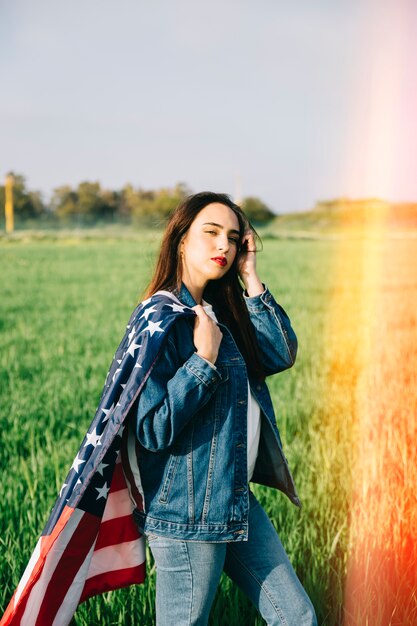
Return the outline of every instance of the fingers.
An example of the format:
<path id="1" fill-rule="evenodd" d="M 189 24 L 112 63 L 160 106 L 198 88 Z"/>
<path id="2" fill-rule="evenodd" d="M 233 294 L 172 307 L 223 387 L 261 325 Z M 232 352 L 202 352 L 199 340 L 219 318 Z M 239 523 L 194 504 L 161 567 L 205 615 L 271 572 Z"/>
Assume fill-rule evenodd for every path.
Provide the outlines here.
<path id="1" fill-rule="evenodd" d="M 207 314 L 204 309 L 202 305 L 195 305 L 195 306 L 191 308 L 194 310 L 199 317 L 205 317 L 211 319 Z"/>
<path id="2" fill-rule="evenodd" d="M 245 233 L 243 237 L 244 252 L 256 252 L 256 247 L 254 235 L 252 230 L 248 229 Z"/>

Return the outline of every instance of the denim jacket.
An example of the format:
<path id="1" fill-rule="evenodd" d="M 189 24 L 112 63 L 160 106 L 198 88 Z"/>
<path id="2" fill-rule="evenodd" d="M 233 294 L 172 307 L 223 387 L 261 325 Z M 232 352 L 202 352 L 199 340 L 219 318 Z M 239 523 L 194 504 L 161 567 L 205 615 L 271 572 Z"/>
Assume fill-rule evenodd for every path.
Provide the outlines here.
<path id="1" fill-rule="evenodd" d="M 194 318 L 179 318 L 171 328 L 163 350 L 152 370 L 138 399 L 131 428 L 135 432 L 142 493 L 144 497 L 143 510 L 134 510 L 135 520 L 141 531 L 180 539 L 214 541 L 239 541 L 248 539 L 249 488 L 247 478 L 247 430 L 248 372 L 243 358 L 228 328 L 219 322 L 222 338 L 215 367 L 197 354 L 193 339 Z M 244 296 L 260 349 L 266 375 L 271 375 L 289 368 L 294 364 L 297 351 L 297 339 L 287 315 L 264 284 L 264 293 L 253 297 Z M 284 452 L 269 391 L 265 382 L 260 383 L 249 375 L 250 388 L 261 408 L 261 430 L 257 460 L 251 481 L 282 490 L 297 507 L 301 505 Z M 197 304 L 183 282 L 181 289 L 173 292 L 183 304 L 192 307 Z"/>

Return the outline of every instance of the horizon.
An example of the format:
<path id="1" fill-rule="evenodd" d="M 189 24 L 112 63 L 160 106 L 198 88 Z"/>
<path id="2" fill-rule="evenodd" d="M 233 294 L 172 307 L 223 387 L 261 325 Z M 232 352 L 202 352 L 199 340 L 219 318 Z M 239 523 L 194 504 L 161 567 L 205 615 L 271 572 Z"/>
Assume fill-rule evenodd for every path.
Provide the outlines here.
<path id="1" fill-rule="evenodd" d="M 312 206 L 301 211 L 283 211 L 280 213 L 275 213 L 276 216 L 303 213 L 316 210 L 319 205 L 334 204 L 345 202 L 349 204 L 366 203 L 380 203 L 389 207 L 404 206 L 417 206 L 417 200 L 409 199 L 397 201 L 375 196 L 353 197 L 346 195 L 342 195 L 337 197 L 317 199 Z M 105 186 L 98 180 L 81 180 L 70 189 L 76 191 L 78 185 L 84 183 L 99 184 L 100 191 L 107 192 L 105 191 L 121 192 L 125 186 L 131 185 L 133 189 L 147 192 L 150 191 L 157 192 L 163 189 L 174 189 L 175 186 L 170 188 L 164 185 L 155 189 L 148 189 L 140 186 L 135 186 L 129 181 L 119 188 L 112 188 Z M 49 211 L 54 190 L 60 188 L 54 187 L 49 196 L 40 190 L 27 188 L 28 192 L 37 192 L 41 193 L 42 201 Z M 23 176 L 27 187 L 27 180 L 23 173 L 10 171 L 6 173 L 5 179 L 8 175 L 17 176 Z M 233 194 L 228 194 L 238 204 L 250 196 L 244 196 L 237 200 L 233 196 Z M 189 189 L 189 185 L 184 181 L 180 181 L 175 184 L 184 184 Z M 256 196 L 259 200 L 263 201 L 262 197 Z M 273 211 L 273 208 L 267 205 L 267 208 Z M 67 186 L 64 182 L 60 187 Z M 191 190 L 192 194 L 198 192 Z"/>

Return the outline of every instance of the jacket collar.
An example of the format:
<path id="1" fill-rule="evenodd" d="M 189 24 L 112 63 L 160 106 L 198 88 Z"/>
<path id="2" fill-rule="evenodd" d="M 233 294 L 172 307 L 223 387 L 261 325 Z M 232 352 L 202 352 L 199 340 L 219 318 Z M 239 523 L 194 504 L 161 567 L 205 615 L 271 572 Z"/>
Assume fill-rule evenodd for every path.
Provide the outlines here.
<path id="1" fill-rule="evenodd" d="M 182 303 L 191 308 L 197 304 L 190 292 L 184 283 L 182 281 L 180 290 L 174 289 L 173 292 L 178 298 Z M 206 288 L 203 294 L 203 299 L 211 304 L 211 299 Z M 206 298 L 206 294 L 209 296 Z"/>
<path id="2" fill-rule="evenodd" d="M 181 285 L 180 290 L 174 289 L 173 293 L 177 296 L 180 301 L 187 306 L 192 308 L 193 307 L 197 304 L 190 292 L 184 283 L 182 281 Z"/>

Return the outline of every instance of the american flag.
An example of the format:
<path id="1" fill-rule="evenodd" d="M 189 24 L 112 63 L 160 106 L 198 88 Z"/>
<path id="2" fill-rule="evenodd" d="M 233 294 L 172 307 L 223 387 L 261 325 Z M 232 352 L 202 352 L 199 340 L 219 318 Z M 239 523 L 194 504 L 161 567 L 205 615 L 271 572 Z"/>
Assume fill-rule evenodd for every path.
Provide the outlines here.
<path id="1" fill-rule="evenodd" d="M 96 413 L 63 484 L 48 521 L 38 541 L 23 575 L 1 621 L 0 626 L 67 626 L 79 604 L 94 595 L 144 581 L 146 576 L 145 541 L 133 520 L 132 512 L 135 507 L 143 510 L 143 502 L 138 486 L 140 479 L 134 460 L 137 451 L 132 452 L 131 430 L 126 419 L 163 347 L 169 328 L 180 316 L 196 315 L 192 309 L 184 305 L 169 291 L 158 291 L 150 298 L 137 305 L 131 316 L 124 336 L 113 358 Z"/>

